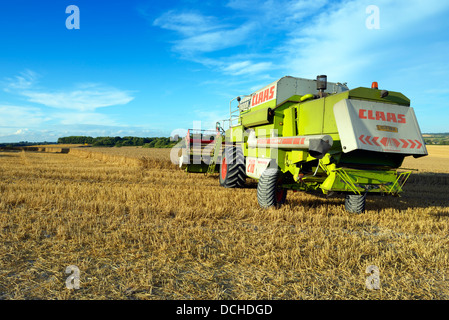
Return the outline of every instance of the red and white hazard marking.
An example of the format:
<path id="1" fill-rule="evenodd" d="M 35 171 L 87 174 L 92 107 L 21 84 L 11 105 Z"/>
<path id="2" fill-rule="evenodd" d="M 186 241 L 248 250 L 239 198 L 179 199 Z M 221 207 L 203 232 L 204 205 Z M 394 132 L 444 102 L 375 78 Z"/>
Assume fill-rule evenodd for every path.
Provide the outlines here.
<path id="1" fill-rule="evenodd" d="M 385 147 L 406 148 L 415 149 L 420 149 L 423 144 L 419 140 L 407 139 L 400 139 L 384 137 L 377 137 L 379 136 L 374 137 L 366 135 L 360 135 L 358 139 L 365 145 L 373 145 L 382 147 L 382 145 Z"/>

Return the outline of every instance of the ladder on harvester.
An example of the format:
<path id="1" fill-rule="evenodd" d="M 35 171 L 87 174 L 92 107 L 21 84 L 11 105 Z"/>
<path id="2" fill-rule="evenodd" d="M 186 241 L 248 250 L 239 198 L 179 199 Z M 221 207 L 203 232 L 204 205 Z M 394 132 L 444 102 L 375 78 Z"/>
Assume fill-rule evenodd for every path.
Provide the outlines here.
<path id="1" fill-rule="evenodd" d="M 215 137 L 215 142 L 213 156 L 212 156 L 209 164 L 208 169 L 206 174 L 211 174 L 215 172 L 215 168 L 217 161 L 218 158 L 221 152 L 222 146 L 223 136 L 219 131 Z"/>

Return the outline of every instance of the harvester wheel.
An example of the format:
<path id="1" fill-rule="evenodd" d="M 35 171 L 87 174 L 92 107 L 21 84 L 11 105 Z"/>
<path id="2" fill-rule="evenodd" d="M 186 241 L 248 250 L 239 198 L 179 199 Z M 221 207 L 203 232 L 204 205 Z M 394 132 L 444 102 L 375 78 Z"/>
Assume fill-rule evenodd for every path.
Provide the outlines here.
<path id="1" fill-rule="evenodd" d="M 362 213 L 365 211 L 366 197 L 367 193 L 365 193 L 361 195 L 351 194 L 347 194 L 345 198 L 345 210 L 351 213 Z"/>
<path id="2" fill-rule="evenodd" d="M 276 168 L 267 168 L 262 174 L 258 182 L 257 189 L 257 197 L 259 205 L 263 208 L 275 207 L 278 208 L 286 202 L 287 189 L 280 188 L 279 185 L 281 181 L 281 171 Z"/>
<path id="3" fill-rule="evenodd" d="M 220 164 L 219 179 L 220 185 L 229 188 L 237 188 L 242 187 L 245 183 L 246 177 L 245 160 L 243 152 L 241 148 L 237 146 L 230 147 L 225 147 L 225 150 L 223 152 Z"/>

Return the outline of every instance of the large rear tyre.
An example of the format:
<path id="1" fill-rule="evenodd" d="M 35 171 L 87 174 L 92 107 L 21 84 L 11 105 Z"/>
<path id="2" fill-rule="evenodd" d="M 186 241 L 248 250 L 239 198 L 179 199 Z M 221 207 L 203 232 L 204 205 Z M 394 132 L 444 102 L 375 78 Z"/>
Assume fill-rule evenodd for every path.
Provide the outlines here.
<path id="1" fill-rule="evenodd" d="M 228 188 L 236 188 L 243 187 L 246 181 L 246 177 L 245 158 L 242 149 L 238 146 L 233 146 L 229 147 L 225 147 L 221 158 L 219 176 L 219 181 L 221 186 Z"/>
<path id="2" fill-rule="evenodd" d="M 366 193 L 365 193 L 361 195 L 351 194 L 347 194 L 345 198 L 345 208 L 347 212 L 359 214 L 364 212 L 365 211 L 366 201 Z"/>
<path id="3" fill-rule="evenodd" d="M 260 207 L 265 208 L 274 207 L 278 208 L 284 204 L 286 200 L 287 190 L 280 187 L 280 185 L 282 178 L 282 174 L 280 170 L 276 168 L 267 168 L 262 174 L 258 182 L 257 189 L 257 197 Z"/>

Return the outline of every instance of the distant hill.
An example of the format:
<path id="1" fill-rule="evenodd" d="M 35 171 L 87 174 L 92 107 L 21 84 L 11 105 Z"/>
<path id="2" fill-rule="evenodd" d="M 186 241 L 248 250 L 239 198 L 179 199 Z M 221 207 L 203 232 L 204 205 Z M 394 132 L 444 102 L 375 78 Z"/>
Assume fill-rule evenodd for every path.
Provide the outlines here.
<path id="1" fill-rule="evenodd" d="M 424 133 L 423 136 L 424 140 L 427 145 L 449 145 L 449 133 Z"/>

